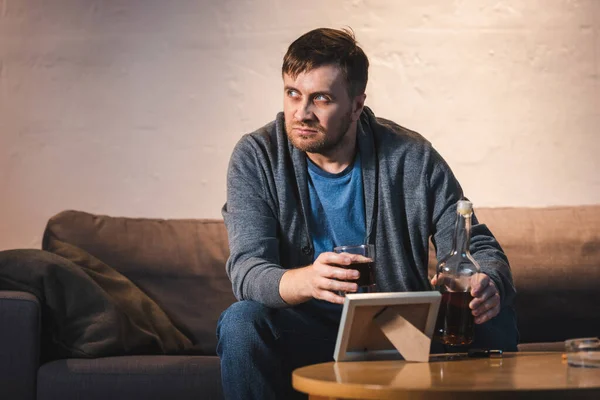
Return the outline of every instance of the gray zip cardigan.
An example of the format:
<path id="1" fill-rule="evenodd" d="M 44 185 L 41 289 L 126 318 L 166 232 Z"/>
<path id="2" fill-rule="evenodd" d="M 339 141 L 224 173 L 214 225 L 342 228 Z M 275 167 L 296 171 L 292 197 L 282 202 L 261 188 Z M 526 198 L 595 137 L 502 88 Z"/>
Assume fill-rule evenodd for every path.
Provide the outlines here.
<path id="1" fill-rule="evenodd" d="M 435 245 L 438 258 L 450 253 L 456 216 L 456 203 L 462 196 L 462 190 L 449 167 L 428 141 L 418 134 L 382 118 L 377 118 L 366 106 L 359 121 L 357 141 L 362 160 L 366 223 L 365 243 L 376 245 L 376 280 L 379 291 L 418 291 L 431 290 L 427 270 L 429 237 Z M 235 147 L 229 163 L 227 182 L 227 201 L 222 210 L 228 233 L 230 255 L 226 267 L 237 300 L 254 300 L 270 307 L 288 307 L 279 294 L 279 282 L 285 270 L 312 264 L 314 251 L 307 221 L 307 214 L 310 210 L 307 181 L 306 155 L 289 142 L 286 133 L 283 113 L 278 113 L 276 120 L 254 132 L 243 136 Z M 480 264 L 483 272 L 491 277 L 499 289 L 503 306 L 512 302 L 515 292 L 508 260 L 491 232 L 473 216 L 470 247 L 472 255 Z"/>

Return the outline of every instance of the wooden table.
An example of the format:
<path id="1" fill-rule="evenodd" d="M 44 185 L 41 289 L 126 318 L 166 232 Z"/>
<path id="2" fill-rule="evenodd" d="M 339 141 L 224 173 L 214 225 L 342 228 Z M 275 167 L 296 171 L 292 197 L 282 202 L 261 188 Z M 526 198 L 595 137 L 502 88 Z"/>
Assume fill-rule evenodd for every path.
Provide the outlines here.
<path id="1" fill-rule="evenodd" d="M 300 368 L 295 370 L 292 377 L 293 387 L 298 391 L 309 394 L 310 400 L 325 399 L 476 399 L 481 400 L 525 398 L 530 399 L 600 399 L 600 368 L 587 368 L 569 367 L 562 357 L 562 353 L 505 353 L 502 359 L 452 357 L 448 355 L 431 356 L 429 363 L 411 363 L 403 361 L 376 361 L 325 363 Z"/>

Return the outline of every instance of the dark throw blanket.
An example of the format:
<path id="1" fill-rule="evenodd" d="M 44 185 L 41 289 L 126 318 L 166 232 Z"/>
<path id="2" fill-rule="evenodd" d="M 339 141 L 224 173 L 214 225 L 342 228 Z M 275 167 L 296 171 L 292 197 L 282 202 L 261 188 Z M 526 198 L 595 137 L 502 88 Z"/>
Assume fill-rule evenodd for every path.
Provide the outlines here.
<path id="1" fill-rule="evenodd" d="M 42 306 L 42 361 L 61 358 L 84 358 L 138 354 L 181 354 L 192 349 L 192 342 L 176 328 L 159 306 L 127 278 L 88 253 L 68 243 L 59 242 L 52 250 L 55 254 L 40 250 L 12 250 L 0 252 L 0 290 L 19 290 L 32 293 L 38 298 Z"/>

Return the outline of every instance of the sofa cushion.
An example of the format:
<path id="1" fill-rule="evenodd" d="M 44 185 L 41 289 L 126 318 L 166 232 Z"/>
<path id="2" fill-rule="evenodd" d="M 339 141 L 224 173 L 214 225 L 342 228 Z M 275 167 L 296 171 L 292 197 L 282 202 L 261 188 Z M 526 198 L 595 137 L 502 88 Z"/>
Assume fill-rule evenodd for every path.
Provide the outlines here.
<path id="1" fill-rule="evenodd" d="M 129 356 L 127 357 L 113 357 L 93 359 L 76 359 L 60 360 L 44 364 L 39 370 L 37 385 L 37 399 L 87 400 L 128 399 L 162 400 L 167 399 L 222 399 L 219 358 L 215 357 L 199 356 Z"/>
<path id="2" fill-rule="evenodd" d="M 0 252 L 0 289 L 28 291 L 38 298 L 42 308 L 42 360 L 70 357 L 94 357 L 112 355 L 141 354 L 184 354 L 192 348 L 191 341 L 175 328 L 166 314 L 146 295 L 122 275 L 73 245 L 55 241 L 57 254 L 35 249 L 8 250 Z"/>
<path id="3" fill-rule="evenodd" d="M 545 208 L 483 208 L 475 210 L 479 222 L 488 226 L 503 248 L 509 260 L 517 292 L 515 303 L 521 342 L 556 342 L 575 337 L 597 336 L 600 331 L 600 309 L 594 305 L 600 302 L 600 293 L 597 283 L 600 279 L 600 205 L 588 206 L 551 207 Z M 435 255 L 430 253 L 430 271 L 434 271 Z"/>
<path id="4" fill-rule="evenodd" d="M 42 249 L 52 249 L 56 240 L 72 244 L 90 253 L 131 280 L 163 309 L 179 329 L 194 342 L 196 353 L 214 355 L 216 344 L 216 323 L 221 312 L 236 300 L 232 293 L 231 284 L 225 272 L 225 263 L 229 253 L 226 231 L 222 220 L 172 220 L 102 216 L 76 211 L 64 211 L 49 219 L 44 235 Z"/>

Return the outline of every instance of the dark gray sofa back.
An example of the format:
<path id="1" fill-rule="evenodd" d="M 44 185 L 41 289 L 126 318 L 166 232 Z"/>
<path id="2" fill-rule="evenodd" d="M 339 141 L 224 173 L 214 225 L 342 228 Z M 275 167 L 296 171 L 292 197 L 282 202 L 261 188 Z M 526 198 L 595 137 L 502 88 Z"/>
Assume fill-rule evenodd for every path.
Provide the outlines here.
<path id="1" fill-rule="evenodd" d="M 225 263 L 228 256 L 227 234 L 222 220 L 173 220 L 115 217 L 97 215 L 76 211 L 64 211 L 51 218 L 44 233 L 42 249 L 48 249 L 52 240 L 58 240 L 70 243 L 83 249 L 126 276 L 155 301 L 169 316 L 177 327 L 194 341 L 200 354 L 214 355 L 216 344 L 215 330 L 219 314 L 235 301 L 229 280 L 225 271 Z"/>

